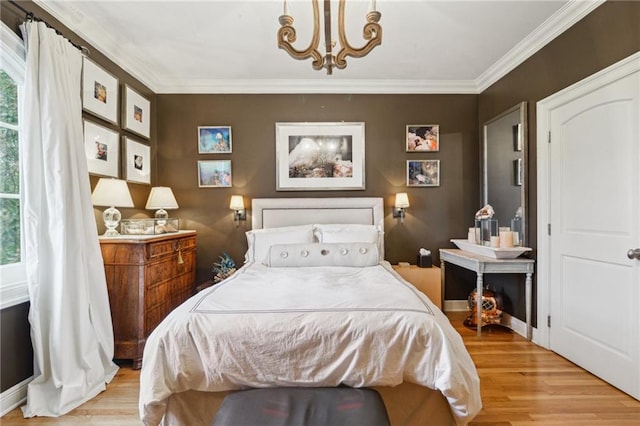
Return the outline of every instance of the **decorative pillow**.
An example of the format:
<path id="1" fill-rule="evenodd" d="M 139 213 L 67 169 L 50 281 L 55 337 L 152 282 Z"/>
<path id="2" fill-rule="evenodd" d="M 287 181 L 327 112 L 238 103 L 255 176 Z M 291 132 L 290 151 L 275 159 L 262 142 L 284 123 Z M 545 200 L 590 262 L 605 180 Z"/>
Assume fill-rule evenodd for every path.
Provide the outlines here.
<path id="1" fill-rule="evenodd" d="M 245 262 L 262 262 L 265 258 L 270 247 L 275 244 L 294 243 L 314 243 L 314 237 L 312 225 L 302 225 L 296 226 L 270 228 L 251 230 L 246 232 L 247 241 L 248 245 L 248 249 L 245 255 Z"/>
<path id="2" fill-rule="evenodd" d="M 378 227 L 374 225 L 354 224 L 314 224 L 314 233 L 318 241 L 322 243 L 344 243 L 361 242 L 374 243 L 377 245 L 379 253 L 383 252 L 382 248 L 384 243 L 383 234 Z"/>
<path id="3" fill-rule="evenodd" d="M 271 267 L 302 267 L 335 266 L 360 267 L 374 266 L 379 263 L 379 255 L 376 243 L 369 243 L 361 242 L 359 243 L 317 243 L 295 244 L 276 244 L 271 246 L 265 259 L 264 264 Z"/>

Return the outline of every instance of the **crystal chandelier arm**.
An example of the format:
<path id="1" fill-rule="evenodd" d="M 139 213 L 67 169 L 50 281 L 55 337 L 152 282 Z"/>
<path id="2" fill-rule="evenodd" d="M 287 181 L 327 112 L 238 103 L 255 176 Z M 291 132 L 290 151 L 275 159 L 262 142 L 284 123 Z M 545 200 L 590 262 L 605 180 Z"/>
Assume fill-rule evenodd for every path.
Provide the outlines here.
<path id="1" fill-rule="evenodd" d="M 375 47 L 381 44 L 382 40 L 382 29 L 379 23 L 381 16 L 380 12 L 373 10 L 367 13 L 366 18 L 367 22 L 363 28 L 363 38 L 368 41 L 362 48 L 355 48 L 350 45 L 347 39 L 345 31 L 344 18 L 345 0 L 340 0 L 339 5 L 339 12 L 338 21 L 339 25 L 338 32 L 341 49 L 336 56 L 335 62 L 335 66 L 340 69 L 346 68 L 346 57 L 349 56 L 356 58 L 364 57 Z"/>
<path id="2" fill-rule="evenodd" d="M 279 17 L 280 28 L 277 35 L 278 47 L 288 52 L 290 56 L 296 59 L 303 60 L 312 57 L 313 59 L 312 65 L 313 69 L 318 70 L 323 69 L 323 60 L 322 56 L 318 50 L 319 40 L 319 10 L 317 0 L 312 0 L 314 20 L 314 26 L 312 39 L 308 47 L 304 50 L 295 49 L 292 45 L 297 39 L 295 28 L 293 26 L 294 18 L 286 14 Z"/>

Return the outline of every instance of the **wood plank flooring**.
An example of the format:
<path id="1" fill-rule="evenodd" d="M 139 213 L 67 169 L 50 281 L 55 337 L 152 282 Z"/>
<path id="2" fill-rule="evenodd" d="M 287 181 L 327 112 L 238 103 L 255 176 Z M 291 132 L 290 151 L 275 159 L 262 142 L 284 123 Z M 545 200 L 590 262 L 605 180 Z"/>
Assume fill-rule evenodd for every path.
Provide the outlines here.
<path id="1" fill-rule="evenodd" d="M 597 426 L 640 425 L 640 402 L 634 399 L 559 356 L 528 342 L 518 335 L 500 327 L 493 327 L 485 331 L 481 340 L 476 339 L 475 332 L 461 325 L 466 313 L 462 312 L 452 312 L 447 315 L 461 335 L 479 371 L 484 409 L 469 425 L 477 426 L 492 425 L 524 426 L 528 425 Z M 105 392 L 64 416 L 59 418 L 41 418 L 23 419 L 20 409 L 14 410 L 0 419 L 2 426 L 27 425 L 140 425 L 137 408 L 139 379 L 139 372 L 124 365 Z"/>

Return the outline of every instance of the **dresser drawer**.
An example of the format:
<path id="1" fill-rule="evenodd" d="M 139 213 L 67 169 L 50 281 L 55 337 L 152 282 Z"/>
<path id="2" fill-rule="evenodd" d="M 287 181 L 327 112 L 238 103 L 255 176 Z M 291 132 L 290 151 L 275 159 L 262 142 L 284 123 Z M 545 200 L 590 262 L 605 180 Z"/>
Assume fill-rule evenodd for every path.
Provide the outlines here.
<path id="1" fill-rule="evenodd" d="M 148 254 L 149 258 L 154 258 L 176 253 L 181 250 L 186 250 L 196 248 L 196 237 L 188 237 L 186 238 L 178 238 L 150 243 L 148 249 Z"/>

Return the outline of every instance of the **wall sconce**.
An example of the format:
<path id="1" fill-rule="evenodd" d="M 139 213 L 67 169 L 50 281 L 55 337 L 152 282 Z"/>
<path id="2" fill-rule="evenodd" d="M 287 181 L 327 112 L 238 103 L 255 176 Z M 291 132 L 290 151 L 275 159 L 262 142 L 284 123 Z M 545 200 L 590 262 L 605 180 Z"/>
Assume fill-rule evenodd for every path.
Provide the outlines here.
<path id="1" fill-rule="evenodd" d="M 121 213 L 115 207 L 133 208 L 134 204 L 127 185 L 126 181 L 117 179 L 105 178 L 100 178 L 91 196 L 93 206 L 110 206 L 103 213 L 103 219 L 107 229 L 104 235 L 106 237 L 114 237 L 120 235 L 116 229 L 121 219 Z"/>
<path id="2" fill-rule="evenodd" d="M 401 223 L 403 224 L 405 215 L 405 208 L 411 207 L 408 198 L 407 193 L 397 193 L 396 195 L 394 207 L 393 212 L 393 218 L 400 218 Z"/>
<path id="3" fill-rule="evenodd" d="M 145 208 L 146 210 L 158 209 L 155 213 L 154 217 L 157 219 L 167 219 L 169 215 L 166 209 L 177 209 L 179 206 L 170 187 L 153 187 L 150 192 Z M 158 221 L 159 224 L 163 225 L 162 221 Z"/>
<path id="4" fill-rule="evenodd" d="M 246 220 L 246 211 L 244 205 L 243 197 L 240 195 L 232 195 L 229 208 L 234 211 L 233 217 L 237 228 L 239 225 L 239 221 Z"/>

